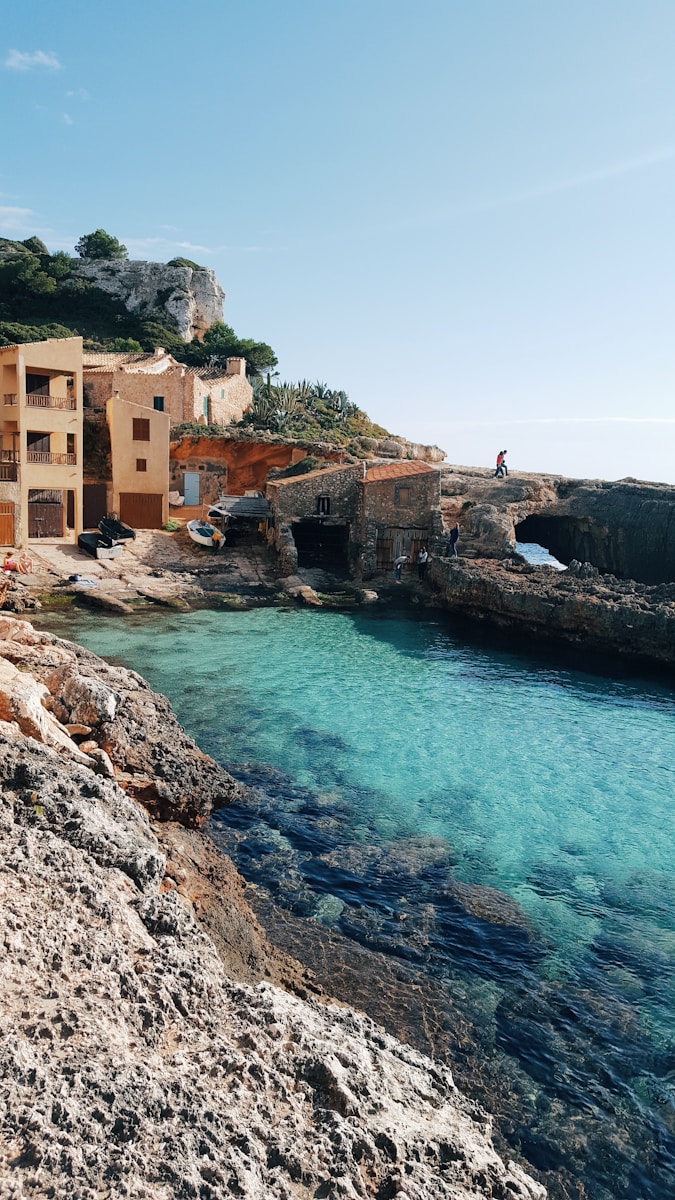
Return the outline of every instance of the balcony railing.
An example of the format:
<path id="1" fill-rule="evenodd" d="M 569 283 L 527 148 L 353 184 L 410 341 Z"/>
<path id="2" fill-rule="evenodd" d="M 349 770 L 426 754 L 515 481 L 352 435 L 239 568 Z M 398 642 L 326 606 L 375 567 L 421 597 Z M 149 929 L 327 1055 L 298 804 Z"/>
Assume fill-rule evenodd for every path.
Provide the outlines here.
<path id="1" fill-rule="evenodd" d="M 42 452 L 27 450 L 27 462 L 36 464 L 76 465 L 76 455 L 65 453 Z"/>
<path id="2" fill-rule="evenodd" d="M 0 462 L 6 462 L 17 463 L 19 460 L 19 453 L 17 450 L 9 449 L 0 449 Z"/>
<path id="3" fill-rule="evenodd" d="M 56 396 L 26 393 L 26 405 L 32 407 L 47 409 L 55 409 L 76 410 L 76 399 L 72 396 Z"/>
<path id="4" fill-rule="evenodd" d="M 18 402 L 18 398 L 17 394 L 3 394 L 3 402 L 5 406 L 16 406 Z"/>
<path id="5" fill-rule="evenodd" d="M 0 482 L 17 482 L 18 476 L 18 470 L 16 462 L 0 462 Z"/>

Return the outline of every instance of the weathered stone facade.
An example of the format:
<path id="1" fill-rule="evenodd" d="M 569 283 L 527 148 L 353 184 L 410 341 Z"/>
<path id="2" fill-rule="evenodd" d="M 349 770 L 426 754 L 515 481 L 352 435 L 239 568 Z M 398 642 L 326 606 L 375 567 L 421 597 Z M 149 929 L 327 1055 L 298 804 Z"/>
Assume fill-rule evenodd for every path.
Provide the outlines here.
<path id="1" fill-rule="evenodd" d="M 185 366 L 160 348 L 152 354 L 114 353 L 87 353 L 84 357 L 84 378 L 85 398 L 88 408 L 101 409 L 116 392 L 125 401 L 153 409 L 161 402 L 161 410 L 169 414 L 173 426 L 186 422 L 227 425 L 239 421 L 251 404 L 252 390 L 245 373 L 245 359 L 229 358 L 226 372 Z"/>
<path id="2" fill-rule="evenodd" d="M 442 532 L 439 472 L 426 464 L 412 462 L 337 467 L 267 483 L 267 492 L 274 514 L 274 545 L 282 559 L 282 569 L 289 569 L 299 547 L 301 557 L 304 548 L 318 553 L 323 545 L 337 554 L 343 547 L 349 567 L 354 574 L 368 578 L 380 570 L 389 570 L 399 553 L 414 555 L 421 544 L 432 545 Z"/>

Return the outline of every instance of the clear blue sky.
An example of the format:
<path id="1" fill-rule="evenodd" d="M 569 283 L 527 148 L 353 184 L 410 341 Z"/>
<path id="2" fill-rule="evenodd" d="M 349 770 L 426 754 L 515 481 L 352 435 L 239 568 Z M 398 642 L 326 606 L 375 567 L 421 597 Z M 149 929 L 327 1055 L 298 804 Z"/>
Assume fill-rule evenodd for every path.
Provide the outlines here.
<path id="1" fill-rule="evenodd" d="M 181 252 L 215 269 L 227 293 L 225 317 L 238 333 L 272 343 L 284 377 L 325 378 L 394 432 L 443 445 L 451 462 L 488 465 L 505 445 L 512 467 L 611 478 L 629 475 L 675 483 L 675 71 L 675 4 L 670 0 L 293 0 L 201 0 L 32 1 L 4 12 L 0 41 L 3 147 L 0 162 L 0 234 L 16 238 L 38 233 L 52 249 L 72 249 L 77 236 L 101 226 L 127 243 L 132 256 L 165 260 Z"/>

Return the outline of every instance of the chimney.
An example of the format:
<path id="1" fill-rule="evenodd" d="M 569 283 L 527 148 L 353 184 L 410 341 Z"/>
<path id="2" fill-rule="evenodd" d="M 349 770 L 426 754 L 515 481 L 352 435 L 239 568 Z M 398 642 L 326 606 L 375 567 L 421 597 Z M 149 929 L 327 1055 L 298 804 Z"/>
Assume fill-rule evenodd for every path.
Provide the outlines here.
<path id="1" fill-rule="evenodd" d="M 241 357 L 228 357 L 226 361 L 226 374 L 229 376 L 239 375 L 240 376 L 245 376 L 246 372 L 246 359 Z"/>

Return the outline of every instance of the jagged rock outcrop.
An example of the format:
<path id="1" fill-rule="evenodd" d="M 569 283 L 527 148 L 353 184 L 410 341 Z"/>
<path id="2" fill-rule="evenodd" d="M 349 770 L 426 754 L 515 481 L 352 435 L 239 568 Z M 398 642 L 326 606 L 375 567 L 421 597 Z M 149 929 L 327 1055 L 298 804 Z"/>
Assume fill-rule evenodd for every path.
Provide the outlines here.
<path id="1" fill-rule="evenodd" d="M 539 543 L 566 564 L 574 558 L 589 562 L 603 572 L 649 584 L 675 582 L 675 486 L 627 479 L 616 482 L 567 479 L 560 477 L 519 473 L 497 480 L 490 471 L 453 466 L 442 469 L 443 508 L 446 525 L 458 520 L 462 528 L 462 548 L 465 556 L 500 559 L 514 552 L 516 540 Z"/>
<path id="2" fill-rule="evenodd" d="M 14 667 L 40 691 L 41 703 L 53 727 L 84 726 L 88 733 L 74 736 L 91 759 L 94 750 L 102 752 L 111 762 L 118 783 L 131 795 L 140 798 L 149 812 L 164 819 L 179 819 L 188 824 L 200 824 L 211 811 L 236 797 L 238 787 L 232 777 L 196 747 L 180 727 L 166 698 L 153 692 L 145 681 L 133 672 L 107 664 L 82 648 L 32 628 L 27 622 L 0 614 L 0 660 Z M 106 760 L 98 753 L 94 757 L 105 771 Z M 25 732 L 39 735 L 26 727 Z"/>
<path id="3" fill-rule="evenodd" d="M 145 811 L 114 780 L 101 777 L 64 747 L 49 746 L 0 717 L 0 1193 L 9 1200 L 50 1195 L 80 1200 L 117 1196 L 215 1200 L 231 1194 L 250 1200 L 400 1196 L 409 1200 L 545 1199 L 545 1191 L 514 1164 L 504 1165 L 491 1144 L 489 1118 L 457 1092 L 449 1070 L 387 1035 L 369 1019 L 349 1009 L 301 999 L 268 982 L 243 982 L 226 970 L 229 921 L 213 924 L 215 943 L 195 918 L 202 899 L 186 860 L 204 862 L 203 835 L 173 829 L 164 851 Z M 57 680 L 53 700 L 60 712 L 90 717 L 93 732 L 123 721 L 121 744 L 131 747 L 135 729 L 147 770 L 161 765 L 151 754 L 157 733 L 144 737 L 140 715 L 152 723 L 159 712 L 168 740 L 179 741 L 187 754 L 188 739 L 134 672 L 125 672 L 9 618 L 2 618 L 0 656 L 39 683 L 39 675 Z M 259 936 L 251 960 L 239 950 L 235 959 L 250 976 L 263 969 L 264 947 Z M 223 883 L 217 872 L 210 893 Z"/>
<path id="4" fill-rule="evenodd" d="M 84 277 L 96 287 L 124 303 L 128 311 L 143 316 L 161 311 L 173 318 L 184 341 L 188 342 L 196 338 L 200 340 L 211 325 L 223 319 L 223 306 L 225 294 L 212 269 L 204 267 L 191 267 L 145 261 L 79 259 L 72 262 L 72 273 Z"/>
<path id="5" fill-rule="evenodd" d="M 446 456 L 446 452 L 437 446 L 414 443 L 398 437 L 387 436 L 379 438 L 363 438 L 362 443 L 374 457 L 419 460 L 429 463 L 438 463 L 443 462 Z"/>

